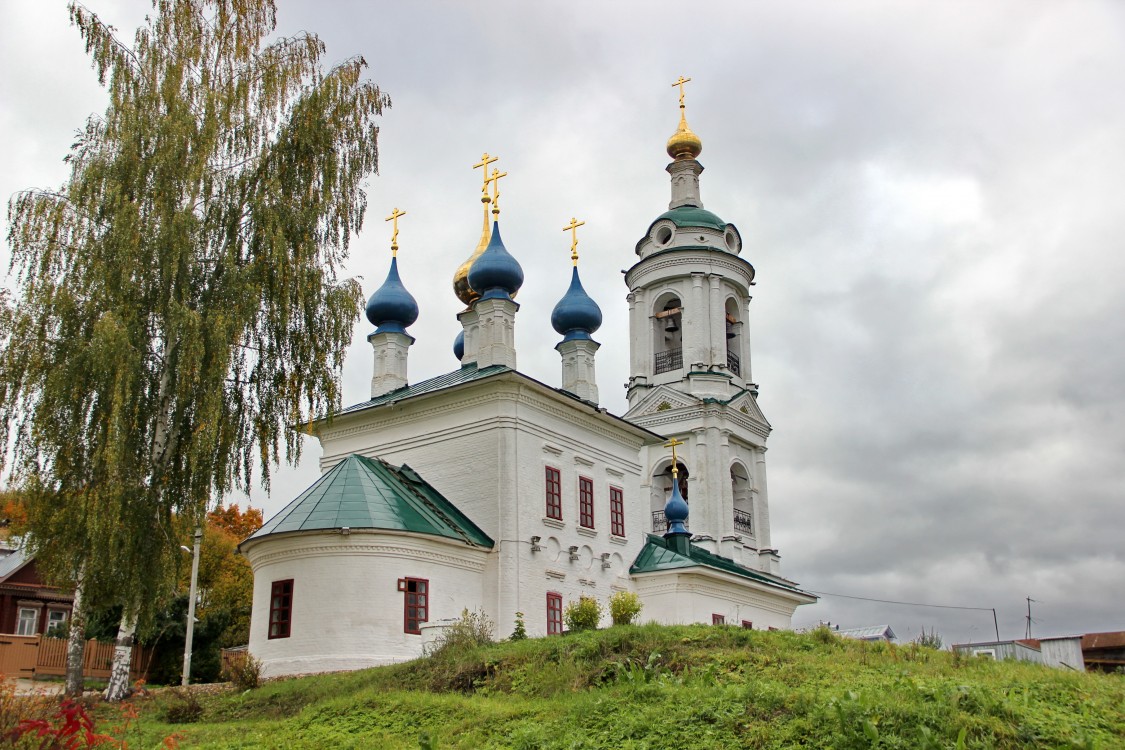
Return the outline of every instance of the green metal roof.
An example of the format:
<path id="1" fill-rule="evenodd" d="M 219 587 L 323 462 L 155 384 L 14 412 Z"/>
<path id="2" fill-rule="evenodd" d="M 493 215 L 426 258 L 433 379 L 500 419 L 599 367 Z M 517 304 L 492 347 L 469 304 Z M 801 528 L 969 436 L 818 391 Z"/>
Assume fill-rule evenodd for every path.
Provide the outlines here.
<path id="1" fill-rule="evenodd" d="M 491 548 L 495 543 L 466 516 L 407 465 L 396 468 L 385 462 L 353 454 L 336 465 L 245 541 L 257 540 L 269 535 L 290 532 L 338 529 L 346 526 L 353 530 L 374 529 L 411 532 L 439 536 L 464 542 L 471 545 Z"/>
<path id="2" fill-rule="evenodd" d="M 793 585 L 781 580 L 750 569 L 735 562 L 731 559 L 719 556 L 693 544 L 689 544 L 687 555 L 674 550 L 666 539 L 655 535 L 648 535 L 647 541 L 630 568 L 630 574 L 657 572 L 698 567 L 706 567 L 740 576 L 766 584 L 810 596 Z"/>
<path id="3" fill-rule="evenodd" d="M 662 219 L 671 219 L 678 227 L 703 227 L 712 228 L 720 232 L 725 231 L 727 223 L 715 214 L 699 207 L 685 205 L 669 210 L 657 218 L 653 223 Z"/>
<path id="4" fill-rule="evenodd" d="M 419 382 L 345 408 L 336 414 L 338 416 L 391 402 L 398 401 L 481 379 L 504 372 L 511 372 L 511 368 L 501 365 L 494 365 L 479 369 L 474 362 L 462 367 L 458 370 Z"/>

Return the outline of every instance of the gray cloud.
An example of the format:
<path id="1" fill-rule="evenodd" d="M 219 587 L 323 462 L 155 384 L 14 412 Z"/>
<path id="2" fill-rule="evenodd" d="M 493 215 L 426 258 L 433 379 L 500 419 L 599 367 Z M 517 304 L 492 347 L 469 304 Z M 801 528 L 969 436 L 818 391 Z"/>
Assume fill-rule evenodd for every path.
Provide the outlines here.
<path id="1" fill-rule="evenodd" d="M 1125 379 L 1125 177 L 1125 8 L 1112 2 L 696 4 L 685 11 L 681 3 L 283 3 L 279 10 L 283 34 L 306 28 L 322 35 L 334 60 L 361 53 L 395 104 L 383 121 L 381 175 L 369 183 L 370 214 L 347 267 L 372 292 L 386 275 L 388 237 L 380 220 L 395 205 L 410 211 L 400 234 L 402 278 L 422 304 L 410 361 L 413 380 L 451 370 L 457 308 L 449 278 L 479 238 L 479 174 L 469 168 L 483 150 L 501 154 L 505 170 L 503 233 L 527 275 L 517 333 L 521 370 L 550 384 L 559 380 L 549 309 L 566 288 L 568 243 L 561 229 L 573 214 L 587 221 L 580 247 L 584 282 L 605 313 L 598 364 L 603 402 L 620 414 L 627 368 L 626 305 L 619 271 L 634 262 L 633 244 L 668 201 L 663 144 L 676 125 L 673 79 L 690 74 L 688 119 L 704 141 L 703 197 L 708 207 L 739 226 L 759 275 L 750 321 L 762 407 L 776 428 L 769 453 L 772 526 L 788 574 L 814 590 L 999 609 L 1002 636 L 1022 635 L 1023 596 L 1035 597 L 1036 633 L 1064 633 L 1125 627 L 1123 383 Z M 1 193 L 59 182 L 70 134 L 104 101 L 61 4 L 5 7 L 0 39 Z M 950 640 L 992 637 L 991 613 L 900 607 L 828 597 L 798 614 L 798 624 L 825 618 L 848 625 L 888 622 L 903 636 L 934 625 Z M 299 467 L 280 472 L 272 498 L 255 492 L 254 502 L 274 511 L 317 476 L 315 441 Z M 342 374 L 348 403 L 364 399 L 372 365 L 362 320 Z M 128 31 L 144 16 L 146 2 L 95 3 L 107 20 Z"/>

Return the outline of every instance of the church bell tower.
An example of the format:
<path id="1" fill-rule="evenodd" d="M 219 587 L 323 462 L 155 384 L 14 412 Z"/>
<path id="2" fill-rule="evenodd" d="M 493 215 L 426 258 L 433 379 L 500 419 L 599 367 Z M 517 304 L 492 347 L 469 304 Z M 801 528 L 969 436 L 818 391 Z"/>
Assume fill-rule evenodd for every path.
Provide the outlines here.
<path id="1" fill-rule="evenodd" d="M 629 406 L 626 418 L 655 432 L 684 441 L 678 464 L 678 484 L 691 510 L 690 530 L 695 542 L 746 566 L 779 574 L 779 557 L 770 542 L 765 466 L 765 443 L 771 428 L 757 404 L 757 385 L 752 382 L 747 315 L 756 270 L 742 255 L 742 240 L 737 228 L 704 208 L 700 192 L 702 142 L 686 122 L 683 85 L 691 80 L 682 77 L 673 85 L 679 87 L 680 123 L 667 145 L 672 192 L 668 210 L 656 218 L 636 245 L 637 262 L 626 272 L 630 318 L 630 377 L 626 386 Z M 654 534 L 665 531 L 664 504 L 673 483 L 673 466 L 656 443 L 644 455 Z"/>

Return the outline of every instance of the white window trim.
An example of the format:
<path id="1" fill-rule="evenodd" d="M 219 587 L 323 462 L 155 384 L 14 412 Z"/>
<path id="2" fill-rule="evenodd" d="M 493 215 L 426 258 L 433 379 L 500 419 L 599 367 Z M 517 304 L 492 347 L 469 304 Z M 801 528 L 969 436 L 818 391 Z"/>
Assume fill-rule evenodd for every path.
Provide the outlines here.
<path id="1" fill-rule="evenodd" d="M 17 635 L 24 636 L 33 636 L 38 634 L 38 624 L 41 608 L 19 606 L 17 614 Z M 34 613 L 30 621 L 32 632 L 23 632 L 25 620 L 24 615 L 25 611 Z"/>

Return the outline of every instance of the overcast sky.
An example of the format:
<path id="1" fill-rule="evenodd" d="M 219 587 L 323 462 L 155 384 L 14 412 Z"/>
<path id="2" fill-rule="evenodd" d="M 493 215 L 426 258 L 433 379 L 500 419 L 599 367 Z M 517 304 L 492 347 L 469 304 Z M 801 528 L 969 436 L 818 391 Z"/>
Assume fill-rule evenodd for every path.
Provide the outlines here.
<path id="1" fill-rule="evenodd" d="M 479 156 L 484 150 L 501 156 L 504 241 L 526 270 L 516 327 L 520 370 L 557 385 L 560 368 L 548 315 L 569 281 L 567 221 L 578 216 L 584 285 L 605 312 L 597 365 L 602 402 L 623 414 L 628 344 L 623 269 L 635 262 L 634 244 L 668 203 L 665 142 L 677 123 L 675 78 L 688 75 L 688 120 L 704 142 L 702 194 L 705 206 L 739 227 L 758 279 L 749 324 L 760 404 L 774 427 L 768 455 L 771 524 L 786 574 L 811 590 L 892 600 L 996 608 L 1002 637 L 1023 637 L 1027 595 L 1033 598 L 1034 635 L 1125 629 L 1125 31 L 1125 4 L 1117 2 L 587 2 L 279 2 L 280 32 L 315 31 L 326 42 L 330 62 L 361 54 L 394 104 L 382 119 L 380 175 L 369 182 L 370 211 L 347 266 L 370 295 L 387 274 L 389 233 L 382 220 L 395 205 L 409 212 L 399 228 L 401 276 L 422 307 L 409 360 L 412 382 L 456 368 L 450 347 L 459 327 L 450 277 L 480 238 Z M 0 15 L 0 195 L 60 184 L 73 131 L 107 103 L 62 1 L 4 3 Z M 934 626 L 948 643 L 993 638 L 992 613 L 906 607 L 828 597 L 798 611 L 795 623 L 890 624 L 902 638 Z M 279 472 L 271 496 L 253 492 L 252 503 L 272 514 L 316 478 L 320 450 L 313 440 L 299 466 Z M 372 358 L 362 320 L 343 372 L 346 405 L 368 397 Z M 89 5 L 129 40 L 150 5 L 130 0 L 90 0 Z"/>

